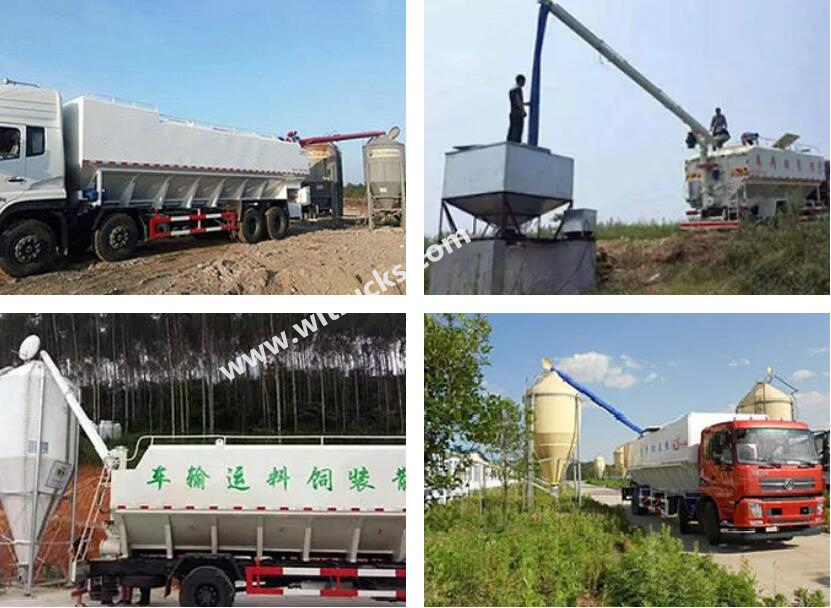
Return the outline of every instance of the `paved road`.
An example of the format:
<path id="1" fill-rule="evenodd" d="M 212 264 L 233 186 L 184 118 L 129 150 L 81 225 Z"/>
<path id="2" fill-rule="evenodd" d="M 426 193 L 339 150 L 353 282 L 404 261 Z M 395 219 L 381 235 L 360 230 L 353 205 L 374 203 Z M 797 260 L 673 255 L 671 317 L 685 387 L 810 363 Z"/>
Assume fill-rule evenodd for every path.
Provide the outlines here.
<path id="1" fill-rule="evenodd" d="M 699 552 L 710 554 L 716 562 L 730 569 L 739 570 L 742 560 L 746 561 L 754 574 L 758 585 L 767 594 L 781 593 L 789 594 L 801 587 L 811 590 L 820 589 L 829 597 L 829 535 L 825 533 L 807 537 L 796 537 L 791 541 L 754 544 L 724 544 L 716 547 L 710 546 L 704 537 L 697 534 L 680 536 L 675 519 L 662 519 L 653 515 L 641 516 L 632 515 L 628 501 L 623 507 L 629 521 L 649 531 L 660 531 L 661 524 L 671 523 L 672 534 L 682 540 L 687 550 L 694 551 L 697 543 Z M 597 501 L 612 506 L 621 506 L 620 490 L 584 484 L 584 490 Z"/>
<path id="2" fill-rule="evenodd" d="M 235 606 L 244 607 L 306 607 L 313 608 L 317 607 L 336 608 L 347 607 L 351 608 L 405 606 L 400 602 L 385 602 L 361 599 L 321 598 L 301 597 L 289 598 L 259 597 L 247 596 L 238 592 L 235 601 Z M 45 588 L 36 590 L 34 597 L 25 597 L 21 589 L 13 588 L 8 589 L 4 588 L 0 590 L 0 606 L 29 607 L 69 607 L 74 606 L 69 596 L 69 590 L 65 589 Z M 160 589 L 153 593 L 151 606 L 178 606 L 176 593 L 165 599 Z M 88 602 L 88 606 L 97 606 L 96 602 Z"/>

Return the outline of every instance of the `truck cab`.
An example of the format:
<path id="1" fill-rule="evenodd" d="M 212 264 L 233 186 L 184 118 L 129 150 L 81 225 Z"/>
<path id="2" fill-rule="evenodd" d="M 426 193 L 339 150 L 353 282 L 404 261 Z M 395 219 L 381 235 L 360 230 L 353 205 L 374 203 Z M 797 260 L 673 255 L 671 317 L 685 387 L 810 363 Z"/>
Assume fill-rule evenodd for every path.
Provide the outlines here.
<path id="1" fill-rule="evenodd" d="M 811 431 L 805 424 L 791 421 L 756 420 L 733 420 L 708 427 L 702 431 L 699 453 L 700 495 L 694 514 L 711 543 L 718 543 L 724 535 L 731 534 L 786 540 L 794 536 L 817 533 L 824 520 L 823 473 Z"/>
<path id="2" fill-rule="evenodd" d="M 41 202 L 56 201 L 62 205 L 66 198 L 64 179 L 64 154 L 61 100 L 58 92 L 33 86 L 5 84 L 0 86 L 0 217 L 29 202 Z"/>
<path id="3" fill-rule="evenodd" d="M 66 234 L 66 223 L 62 213 L 66 205 L 65 173 L 62 108 L 60 95 L 55 91 L 28 85 L 9 84 L 7 80 L 0 88 L 0 267 L 13 276 L 20 276 L 26 272 L 44 268 L 51 262 Z"/>

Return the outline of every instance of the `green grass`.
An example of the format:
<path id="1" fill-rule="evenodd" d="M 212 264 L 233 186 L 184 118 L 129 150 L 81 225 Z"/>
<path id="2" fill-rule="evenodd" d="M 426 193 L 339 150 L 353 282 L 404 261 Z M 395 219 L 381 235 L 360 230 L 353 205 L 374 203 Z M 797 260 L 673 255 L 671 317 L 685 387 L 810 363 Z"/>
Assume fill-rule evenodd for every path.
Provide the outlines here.
<path id="1" fill-rule="evenodd" d="M 425 604 L 435 606 L 575 606 L 598 605 L 621 606 L 704 606 L 827 605 L 823 593 L 800 590 L 790 601 L 784 595 L 761 597 L 747 568 L 735 573 L 717 565 L 707 556 L 686 552 L 681 541 L 672 537 L 665 526 L 661 534 L 649 534 L 629 528 L 622 510 L 585 499 L 580 511 L 568 497 L 557 500 L 538 493 L 534 513 L 522 513 L 519 492 L 511 490 L 508 520 L 503 522 L 498 492 L 486 493 L 484 512 L 478 511 L 478 497 L 432 506 L 425 514 Z"/>
<path id="2" fill-rule="evenodd" d="M 698 295 L 720 294 L 725 295 L 787 294 L 804 295 L 828 295 L 831 289 L 829 278 L 829 223 L 827 219 L 804 224 L 793 218 L 784 218 L 774 223 L 746 224 L 736 231 L 723 235 L 722 239 L 696 246 L 694 241 L 681 242 L 673 249 L 672 263 L 661 268 L 661 279 L 647 289 L 642 283 L 634 281 L 621 281 L 609 282 L 599 287 L 599 292 L 607 294 L 675 294 Z M 624 267 L 628 264 L 626 259 L 614 262 Z M 681 235 L 679 240 L 695 235 Z M 630 266 L 637 261 L 628 261 Z"/>
<path id="3" fill-rule="evenodd" d="M 640 240 L 659 239 L 681 233 L 678 224 L 654 221 L 637 223 L 625 223 L 615 220 L 610 221 L 601 223 L 597 226 L 596 237 L 598 241 L 607 240 L 634 239 Z"/>

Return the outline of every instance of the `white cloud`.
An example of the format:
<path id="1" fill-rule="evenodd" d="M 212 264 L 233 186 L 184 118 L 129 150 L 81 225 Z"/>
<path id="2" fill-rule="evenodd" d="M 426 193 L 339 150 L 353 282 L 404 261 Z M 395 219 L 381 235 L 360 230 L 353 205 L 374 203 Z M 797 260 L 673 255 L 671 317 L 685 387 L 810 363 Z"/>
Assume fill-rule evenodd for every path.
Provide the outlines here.
<path id="1" fill-rule="evenodd" d="M 601 383 L 608 387 L 624 389 L 632 387 L 640 381 L 634 374 L 624 370 L 623 365 L 616 365 L 610 356 L 592 351 L 587 353 L 579 353 L 566 357 L 557 359 L 557 367 L 581 382 L 592 383 Z"/>
<path id="2" fill-rule="evenodd" d="M 610 366 L 610 356 L 594 352 L 587 353 L 575 354 L 569 357 L 561 358 L 557 360 L 557 364 L 563 371 L 572 376 L 579 381 L 593 383 L 602 382 Z"/>
<path id="3" fill-rule="evenodd" d="M 811 356 L 815 356 L 829 352 L 829 346 L 820 346 L 818 347 L 808 347 L 808 351 Z"/>
<path id="4" fill-rule="evenodd" d="M 661 379 L 658 373 L 654 372 L 650 372 L 644 379 L 644 382 L 652 382 Z"/>
<path id="5" fill-rule="evenodd" d="M 810 370 L 806 369 L 801 369 L 796 371 L 791 374 L 791 379 L 798 382 L 806 380 L 810 378 L 815 377 L 816 374 Z"/>
<path id="6" fill-rule="evenodd" d="M 750 366 L 751 364 L 750 360 L 746 358 L 740 358 L 735 360 L 731 360 L 728 364 L 729 367 L 743 367 Z"/>
<path id="7" fill-rule="evenodd" d="M 627 372 L 624 372 L 621 367 L 614 367 L 609 369 L 609 372 L 604 380 L 604 384 L 609 387 L 625 389 L 630 387 L 638 383 L 638 379 L 633 375 Z"/>
<path id="8" fill-rule="evenodd" d="M 809 391 L 804 393 L 797 393 L 796 397 L 797 415 L 798 419 L 805 422 L 814 429 L 827 429 L 829 426 L 829 406 L 831 406 L 831 398 L 828 393 L 823 393 L 819 391 Z"/>
<path id="9" fill-rule="evenodd" d="M 641 364 L 633 358 L 626 354 L 622 354 L 620 358 L 624 366 L 631 369 L 637 369 L 641 368 Z"/>

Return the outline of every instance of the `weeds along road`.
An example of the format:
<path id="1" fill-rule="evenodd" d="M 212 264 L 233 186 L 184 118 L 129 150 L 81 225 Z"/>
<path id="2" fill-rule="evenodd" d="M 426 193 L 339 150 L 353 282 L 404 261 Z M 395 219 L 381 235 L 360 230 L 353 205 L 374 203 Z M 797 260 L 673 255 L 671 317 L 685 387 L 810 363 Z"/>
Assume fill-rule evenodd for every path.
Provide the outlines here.
<path id="1" fill-rule="evenodd" d="M 268 240 L 252 245 L 230 241 L 224 234 L 205 240 L 187 237 L 151 243 L 139 249 L 135 257 L 121 262 L 100 262 L 91 252 L 77 253 L 59 263 L 55 270 L 39 275 L 13 280 L 0 272 L 0 294 L 104 294 L 209 294 L 213 295 L 264 294 L 350 294 L 373 279 L 373 269 L 382 275 L 400 263 L 405 268 L 405 237 L 402 228 L 382 227 L 372 231 L 361 225 L 332 230 L 322 223 L 316 226 L 297 226 L 282 240 Z M 386 294 L 404 293 L 405 282 L 387 288 Z"/>
<path id="2" fill-rule="evenodd" d="M 292 608 L 299 607 L 322 607 L 334 608 L 363 606 L 370 607 L 385 607 L 404 606 L 404 602 L 387 602 L 363 598 L 358 600 L 352 599 L 300 597 L 290 598 L 246 596 L 244 593 L 238 592 L 233 605 L 241 607 L 267 607 L 265 606 Z M 68 589 L 58 588 L 39 588 L 35 589 L 33 598 L 24 596 L 22 588 L 14 587 L 0 589 L 0 606 L 29 607 L 71 607 L 75 605 L 70 598 Z M 154 590 L 151 600 L 151 606 L 179 606 L 178 599 L 178 593 L 175 589 L 169 597 L 165 599 L 162 590 Z M 95 606 L 100 605 L 85 598 L 87 606 Z"/>
<path id="3" fill-rule="evenodd" d="M 673 535 L 682 540 L 688 551 L 693 551 L 697 542 L 700 552 L 710 554 L 716 563 L 736 571 L 740 569 L 743 560 L 747 562 L 761 590 L 770 595 L 781 592 L 789 596 L 799 587 L 811 590 L 820 589 L 829 597 L 829 535 L 825 533 L 807 537 L 795 537 L 792 541 L 751 544 L 725 544 L 715 547 L 710 546 L 704 537 L 697 534 L 680 535 L 675 519 L 663 519 L 654 515 L 638 516 L 632 514 L 628 503 L 622 503 L 619 489 L 601 487 L 584 484 L 584 490 L 595 500 L 604 504 L 623 508 L 628 521 L 648 531 L 660 532 L 661 525 L 670 523 Z"/>

